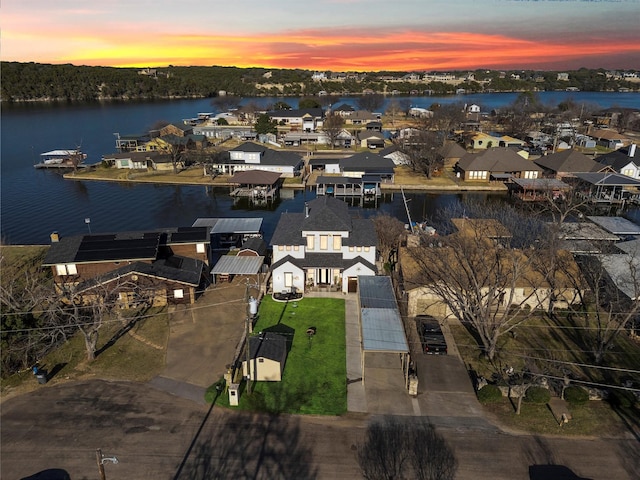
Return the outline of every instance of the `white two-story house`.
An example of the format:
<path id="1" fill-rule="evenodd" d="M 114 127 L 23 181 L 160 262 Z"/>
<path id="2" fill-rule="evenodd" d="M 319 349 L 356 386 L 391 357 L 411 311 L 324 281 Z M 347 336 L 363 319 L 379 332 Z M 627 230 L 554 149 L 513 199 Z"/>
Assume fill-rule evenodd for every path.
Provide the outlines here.
<path id="1" fill-rule="evenodd" d="M 240 145 L 224 153 L 215 159 L 212 167 L 224 175 L 233 175 L 239 172 L 257 170 L 280 173 L 282 177 L 292 177 L 300 175 L 304 162 L 302 158 L 298 153 L 290 151 L 270 149 L 264 145 L 253 142 L 245 142 Z"/>
<path id="2" fill-rule="evenodd" d="M 276 227 L 271 243 L 273 249 L 271 270 L 273 292 L 288 291 L 329 290 L 347 292 L 357 292 L 357 276 L 372 276 L 376 274 L 376 255 L 377 235 L 372 221 L 368 219 L 352 218 L 349 213 L 347 203 L 332 197 L 322 196 L 306 203 L 304 213 L 283 213 Z"/>

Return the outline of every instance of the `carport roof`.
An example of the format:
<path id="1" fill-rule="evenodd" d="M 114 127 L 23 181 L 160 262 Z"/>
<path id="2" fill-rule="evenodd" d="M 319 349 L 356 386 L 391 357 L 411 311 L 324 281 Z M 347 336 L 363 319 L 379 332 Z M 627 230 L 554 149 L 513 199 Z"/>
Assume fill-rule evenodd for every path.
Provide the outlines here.
<path id="1" fill-rule="evenodd" d="M 210 272 L 212 274 L 228 274 L 232 275 L 255 274 L 259 273 L 265 258 L 264 256 L 249 256 L 223 255 Z"/>
<path id="2" fill-rule="evenodd" d="M 358 276 L 360 304 L 362 308 L 371 308 L 394 309 L 398 308 L 390 277 L 388 276 Z"/>
<path id="3" fill-rule="evenodd" d="M 614 235 L 640 235 L 640 226 L 622 217 L 594 216 L 587 216 L 588 219 Z"/>
<path id="4" fill-rule="evenodd" d="M 361 308 L 363 352 L 373 352 L 408 353 L 409 349 L 404 330 L 401 318 L 397 309 L 383 308 Z"/>

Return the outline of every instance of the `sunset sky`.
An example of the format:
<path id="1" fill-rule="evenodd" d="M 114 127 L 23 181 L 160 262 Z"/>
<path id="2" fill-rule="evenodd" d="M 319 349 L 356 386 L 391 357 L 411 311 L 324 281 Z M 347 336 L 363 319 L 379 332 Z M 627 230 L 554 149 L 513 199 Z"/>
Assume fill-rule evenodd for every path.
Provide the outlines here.
<path id="1" fill-rule="evenodd" d="M 0 12 L 1 41 L 0 60 L 7 61 L 134 67 L 178 65 L 209 65 L 344 71 L 416 70 L 503 69 L 531 69 L 564 70 L 581 68 L 640 69 L 640 0 L 538 0 L 245 0 L 181 1 L 159 0 L 3 0 Z"/>

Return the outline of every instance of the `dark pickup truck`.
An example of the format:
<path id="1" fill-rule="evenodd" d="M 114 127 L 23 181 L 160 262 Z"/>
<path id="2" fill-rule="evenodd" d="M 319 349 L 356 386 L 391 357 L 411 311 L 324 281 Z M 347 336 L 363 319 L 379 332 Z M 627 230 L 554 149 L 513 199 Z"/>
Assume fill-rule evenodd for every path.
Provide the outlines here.
<path id="1" fill-rule="evenodd" d="M 415 320 L 418 333 L 420 337 L 422 347 L 424 354 L 447 354 L 447 345 L 439 323 L 434 317 L 425 315 L 418 315 Z"/>

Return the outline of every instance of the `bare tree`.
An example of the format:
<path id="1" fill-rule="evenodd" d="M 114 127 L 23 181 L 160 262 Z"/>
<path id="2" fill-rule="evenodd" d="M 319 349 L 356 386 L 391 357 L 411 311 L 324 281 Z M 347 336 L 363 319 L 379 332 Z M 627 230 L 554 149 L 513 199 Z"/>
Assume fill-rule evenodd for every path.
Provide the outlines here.
<path id="1" fill-rule="evenodd" d="M 49 301 L 54 296 L 52 279 L 43 274 L 39 267 L 42 257 L 36 257 L 30 265 L 9 264 L 3 254 L 0 260 L 0 268 L 2 272 L 0 279 L 0 305 L 1 325 L 0 348 L 2 360 L 2 375 L 11 374 L 31 366 L 52 348 L 65 340 L 68 330 L 59 328 L 57 323 L 49 314 Z"/>
<path id="2" fill-rule="evenodd" d="M 537 95 L 532 92 L 522 92 L 511 105 L 502 110 L 499 120 L 503 127 L 506 133 L 520 139 L 536 125 L 536 120 L 535 116 L 543 107 Z"/>
<path id="3" fill-rule="evenodd" d="M 344 124 L 344 120 L 341 116 L 336 114 L 332 112 L 324 120 L 322 129 L 329 139 L 330 144 L 332 149 L 334 148 L 337 140 L 339 136 L 343 129 Z"/>
<path id="4" fill-rule="evenodd" d="M 623 108 L 618 115 L 616 125 L 618 133 L 625 133 L 631 126 L 636 118 L 636 114 L 634 110 L 629 108 Z"/>
<path id="5" fill-rule="evenodd" d="M 413 418 L 409 421 L 397 417 L 387 416 L 368 425 L 363 443 L 357 445 L 357 458 L 364 478 L 368 480 L 381 480 L 411 478 L 419 480 L 449 480 L 454 478 L 457 468 L 457 461 L 453 452 L 446 442 L 426 420 Z"/>
<path id="6" fill-rule="evenodd" d="M 102 281 L 95 279 L 88 282 L 79 282 L 73 285 L 69 284 L 60 289 L 55 301 L 53 313 L 57 318 L 60 325 L 77 330 L 82 334 L 85 344 L 87 360 L 91 361 L 95 359 L 100 332 L 105 323 L 110 320 L 122 320 L 119 314 L 121 307 L 128 307 L 135 308 L 140 315 L 153 305 L 158 281 L 141 276 L 138 281 L 132 282 L 123 277 L 122 279 L 116 277 L 116 279 Z M 129 327 L 133 326 L 140 316 L 134 315 L 129 318 Z"/>
<path id="7" fill-rule="evenodd" d="M 239 107 L 241 99 L 239 97 L 231 95 L 216 96 L 211 102 L 212 106 L 217 108 L 221 112 L 225 112 L 231 109 L 236 109 Z"/>
<path id="8" fill-rule="evenodd" d="M 418 130 L 402 143 L 401 151 L 407 155 L 409 163 L 413 171 L 425 174 L 428 178 L 432 178 L 435 171 L 443 166 L 444 160 L 439 152 L 444 142 L 441 133 L 423 129 Z"/>
<path id="9" fill-rule="evenodd" d="M 640 312 L 640 252 L 633 249 L 628 254 L 602 254 L 595 256 L 582 256 L 579 260 L 581 271 L 589 285 L 590 299 L 584 299 L 584 305 L 592 308 L 584 308 L 573 313 L 583 317 L 585 329 L 586 343 L 591 349 L 594 361 L 599 364 L 603 362 L 605 354 L 620 333 L 635 322 Z"/>
<path id="10" fill-rule="evenodd" d="M 455 221 L 457 232 L 439 237 L 437 244 L 431 239 L 417 246 L 406 247 L 409 258 L 405 283 L 408 287 L 424 287 L 430 292 L 427 296 L 434 304 L 443 303 L 450 313 L 467 325 L 477 337 L 487 358 L 493 360 L 497 352 L 500 338 L 528 320 L 548 298 L 548 286 L 543 272 L 537 271 L 533 259 L 537 252 L 521 248 L 533 244 L 540 231 L 539 222 L 520 215 L 510 209 L 487 207 L 475 212 L 481 216 L 475 219 L 462 215 Z M 470 208 L 468 214 L 475 213 Z"/>
<path id="11" fill-rule="evenodd" d="M 162 146 L 160 150 L 164 153 L 169 156 L 172 164 L 174 174 L 177 174 L 179 170 L 184 164 L 185 152 L 186 151 L 185 146 L 180 143 L 176 142 L 165 142 Z"/>
<path id="12" fill-rule="evenodd" d="M 384 102 L 384 95 L 375 93 L 366 94 L 359 97 L 356 102 L 359 109 L 364 110 L 371 112 L 378 110 L 383 106 Z"/>
<path id="13" fill-rule="evenodd" d="M 393 270 L 396 260 L 397 252 L 403 241 L 407 233 L 402 222 L 396 218 L 383 213 L 377 215 L 372 218 L 378 239 L 378 245 L 377 249 L 380 257 L 386 266 L 388 264 L 390 269 Z"/>
<path id="14" fill-rule="evenodd" d="M 443 166 L 445 160 L 440 153 L 441 148 L 453 130 L 458 127 L 464 120 L 464 107 L 456 102 L 455 104 L 434 106 L 433 115 L 429 117 L 421 118 L 412 135 L 402 144 L 401 149 L 409 158 L 410 165 L 414 171 L 424 173 L 428 178 L 432 177 L 435 171 Z"/>
<path id="15" fill-rule="evenodd" d="M 405 116 L 410 107 L 410 103 L 408 99 L 399 100 L 394 98 L 389 103 L 385 111 L 385 115 L 391 117 L 392 126 L 395 125 L 395 119 L 400 117 Z"/>

